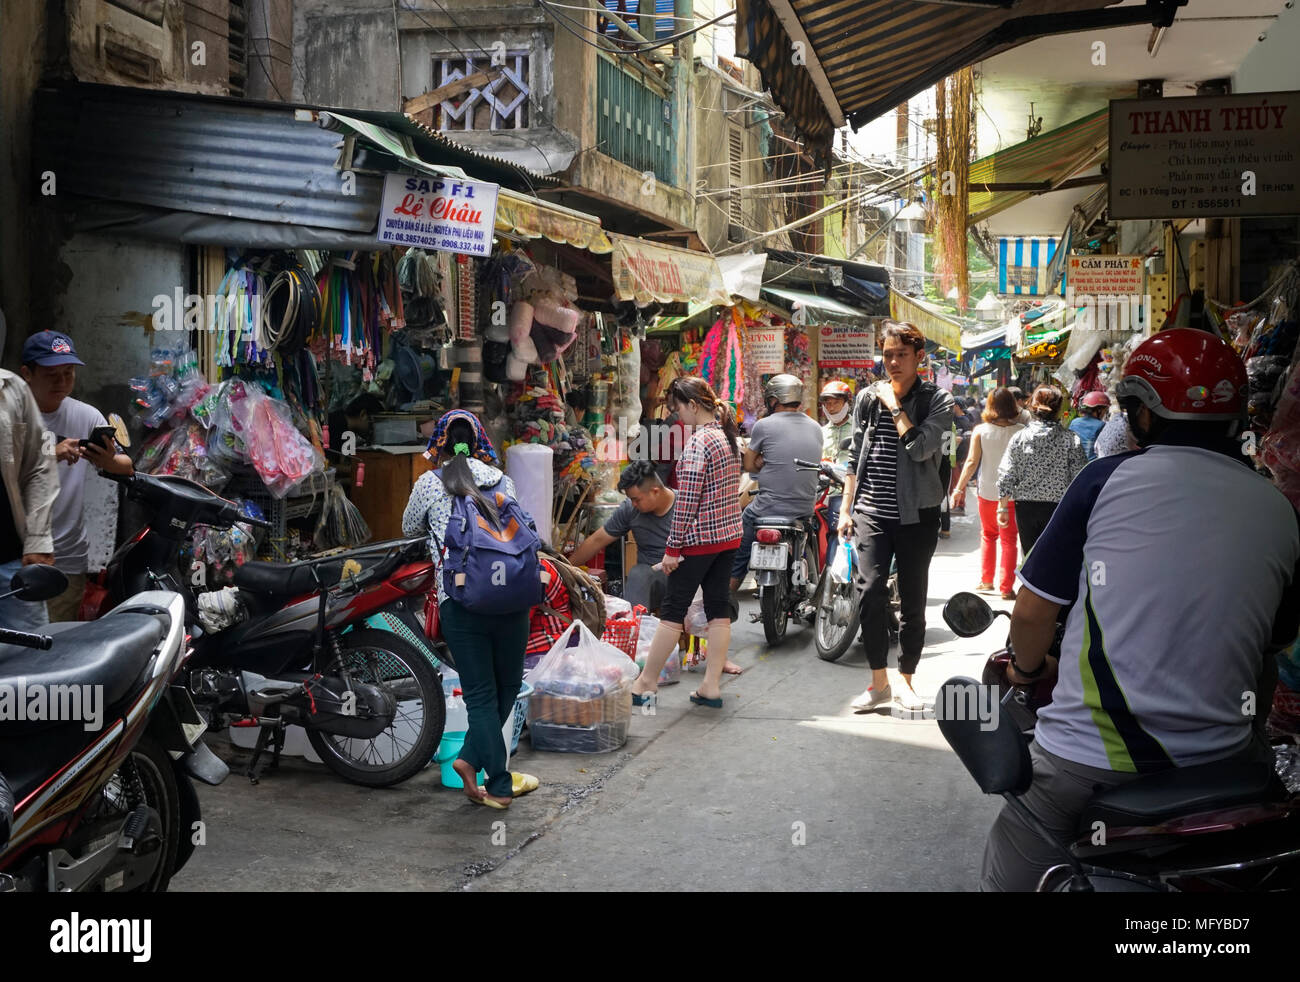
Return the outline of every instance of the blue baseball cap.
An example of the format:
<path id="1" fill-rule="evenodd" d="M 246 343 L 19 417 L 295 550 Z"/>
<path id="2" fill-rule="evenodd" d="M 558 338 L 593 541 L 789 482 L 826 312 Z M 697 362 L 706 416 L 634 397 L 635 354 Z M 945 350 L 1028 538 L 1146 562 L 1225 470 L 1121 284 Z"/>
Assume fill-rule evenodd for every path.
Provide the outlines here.
<path id="1" fill-rule="evenodd" d="M 41 366 L 84 365 L 85 363 L 78 358 L 71 338 L 64 334 L 52 331 L 42 331 L 27 338 L 24 344 L 21 360 L 23 364 L 33 364 Z"/>

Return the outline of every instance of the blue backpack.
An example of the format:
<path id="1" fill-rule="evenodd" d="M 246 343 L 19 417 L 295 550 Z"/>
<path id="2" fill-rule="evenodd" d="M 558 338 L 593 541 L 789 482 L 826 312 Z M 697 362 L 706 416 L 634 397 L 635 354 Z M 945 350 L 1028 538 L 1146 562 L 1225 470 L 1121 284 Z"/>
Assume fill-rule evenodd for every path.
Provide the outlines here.
<path id="1" fill-rule="evenodd" d="M 447 596 L 474 612 L 484 614 L 506 614 L 528 610 L 542 603 L 544 595 L 538 551 L 540 540 L 527 515 L 517 501 L 505 491 L 505 477 L 488 494 L 493 497 L 503 526 L 499 532 L 480 512 L 471 497 L 459 496 L 453 500 L 444 540 L 443 584 Z"/>

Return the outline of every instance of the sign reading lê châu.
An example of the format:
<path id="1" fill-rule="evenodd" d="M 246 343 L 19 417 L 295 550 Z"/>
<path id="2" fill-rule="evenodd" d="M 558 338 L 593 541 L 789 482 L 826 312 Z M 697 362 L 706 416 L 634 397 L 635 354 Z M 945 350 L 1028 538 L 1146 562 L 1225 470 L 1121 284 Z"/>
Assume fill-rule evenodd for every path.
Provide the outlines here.
<path id="1" fill-rule="evenodd" d="M 1110 101 L 1109 126 L 1109 214 L 1112 219 L 1300 215 L 1300 92 L 1270 92 L 1224 96 Z"/>

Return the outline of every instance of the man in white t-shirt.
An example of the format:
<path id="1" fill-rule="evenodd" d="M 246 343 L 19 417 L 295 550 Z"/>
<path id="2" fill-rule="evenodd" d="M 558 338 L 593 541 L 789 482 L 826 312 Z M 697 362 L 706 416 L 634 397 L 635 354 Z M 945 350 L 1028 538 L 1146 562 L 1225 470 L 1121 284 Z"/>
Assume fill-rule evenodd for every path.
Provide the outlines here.
<path id="1" fill-rule="evenodd" d="M 122 453 L 111 437 L 102 445 L 80 446 L 80 441 L 89 438 L 94 428 L 108 425 L 103 415 L 95 408 L 69 396 L 76 382 L 76 366 L 83 365 L 68 335 L 45 330 L 29 337 L 24 345 L 20 373 L 29 386 L 40 411 L 44 429 L 55 436 L 54 453 L 59 463 L 60 493 L 54 504 L 53 519 L 55 566 L 67 575 L 69 584 L 65 592 L 47 603 L 50 622 L 77 620 L 86 581 L 89 546 L 84 520 L 84 488 L 92 466 L 109 473 L 130 474 L 134 471 L 129 457 Z"/>
<path id="2" fill-rule="evenodd" d="M 1102 458 L 1087 465 L 1073 481 L 1023 565 L 1011 626 L 1011 680 L 1018 683 L 1059 671 L 1051 703 L 1039 713 L 1030 755 L 1034 781 L 1020 800 L 1063 845 L 1079 835 L 1078 820 L 1093 794 L 1160 771 L 1230 759 L 1271 763 L 1273 755 L 1261 732 L 1276 679 L 1274 652 L 1291 644 L 1300 628 L 1300 516 L 1277 488 L 1251 468 L 1234 433 L 1246 412 L 1247 370 L 1232 349 L 1215 335 L 1182 327 L 1161 332 L 1144 341 L 1129 360 L 1117 392 L 1140 449 Z M 1047 869 L 1059 863 L 1058 854 L 1008 806 L 991 829 L 984 859 L 983 889 L 995 891 L 1031 891 Z M 1066 622 L 1058 670 L 1047 658 L 1059 618 Z"/>

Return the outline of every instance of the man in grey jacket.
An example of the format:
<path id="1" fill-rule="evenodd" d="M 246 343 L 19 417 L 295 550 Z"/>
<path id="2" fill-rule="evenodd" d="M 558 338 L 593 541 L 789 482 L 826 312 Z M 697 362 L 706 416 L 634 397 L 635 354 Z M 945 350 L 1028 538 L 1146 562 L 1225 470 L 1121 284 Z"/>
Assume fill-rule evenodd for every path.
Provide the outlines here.
<path id="1" fill-rule="evenodd" d="M 55 563 L 52 524 L 53 506 L 60 489 L 53 443 L 45 440 L 41 416 L 33 396 L 25 382 L 13 373 L 0 369 L 0 483 L 3 487 L 0 497 L 0 593 L 9 592 L 11 577 L 23 566 Z M 0 628 L 34 631 L 47 623 L 45 603 L 26 602 L 11 598 L 0 601 Z"/>
<path id="2" fill-rule="evenodd" d="M 873 676 L 871 686 L 852 703 L 856 711 L 872 710 L 896 698 L 905 709 L 918 709 L 924 706 L 911 683 L 924 646 L 929 564 L 937 546 L 941 505 L 946 491 L 939 473 L 940 458 L 951 451 L 952 395 L 919 377 L 918 370 L 924 356 L 924 335 L 912 324 L 887 321 L 881 333 L 883 360 L 888 379 L 860 392 L 854 408 L 855 426 L 839 523 L 841 536 L 855 535 L 864 590 L 862 598 L 862 637 Z M 900 601 L 900 690 L 895 698 L 887 673 L 889 646 L 889 602 L 887 586 L 891 565 L 896 558 Z"/>

